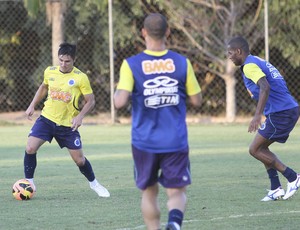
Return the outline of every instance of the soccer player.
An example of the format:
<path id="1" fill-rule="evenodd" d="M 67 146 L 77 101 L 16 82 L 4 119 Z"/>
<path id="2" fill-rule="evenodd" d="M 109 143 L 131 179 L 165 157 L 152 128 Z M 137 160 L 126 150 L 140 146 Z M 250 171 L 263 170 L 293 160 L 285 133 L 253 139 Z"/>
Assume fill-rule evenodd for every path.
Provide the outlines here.
<path id="1" fill-rule="evenodd" d="M 76 55 L 76 45 L 64 43 L 60 45 L 58 52 L 59 66 L 50 66 L 44 72 L 44 78 L 43 82 L 40 86 L 25 113 L 30 121 L 35 109 L 36 105 L 47 96 L 45 103 L 40 116 L 36 121 L 31 130 L 29 135 L 24 158 L 24 168 L 25 178 L 31 182 L 35 188 L 33 179 L 35 170 L 37 165 L 37 159 L 36 154 L 38 150 L 46 141 L 51 142 L 54 137 L 61 148 L 66 147 L 80 171 L 88 180 L 91 188 L 101 197 L 109 197 L 110 193 L 96 179 L 91 164 L 85 157 L 82 150 L 82 144 L 78 130 L 82 123 L 84 116 L 94 108 L 95 102 L 94 95 L 87 75 L 82 72 L 74 66 Z M 81 95 L 84 99 L 84 104 L 81 110 L 79 110 L 78 101 Z"/>
<path id="2" fill-rule="evenodd" d="M 283 76 L 280 73 L 272 64 L 256 56 L 250 54 L 248 42 L 244 38 L 239 36 L 231 39 L 228 44 L 227 51 L 228 58 L 236 65 L 240 67 L 245 85 L 251 97 L 258 101 L 255 113 L 253 118 L 249 125 L 248 132 L 253 132 L 258 131 L 248 150 L 252 156 L 263 163 L 267 171 L 271 184 L 271 188 L 266 196 L 261 201 L 270 201 L 278 199 L 282 197 L 285 200 L 293 196 L 300 186 L 300 175 L 280 161 L 276 155 L 268 148 L 273 142 L 286 143 L 290 133 L 295 126 L 299 117 L 299 105 L 289 91 Z M 278 171 L 288 180 L 286 193 L 282 187 L 278 175 Z M 263 113 L 266 119 L 262 124 L 262 119 Z"/>
<path id="3" fill-rule="evenodd" d="M 190 103 L 196 106 L 200 106 L 202 100 L 201 91 L 190 62 L 187 58 L 166 48 L 165 41 L 170 32 L 166 19 L 162 14 L 152 13 L 145 18 L 142 32 L 146 45 L 146 50 L 123 61 L 120 71 L 120 79 L 114 97 L 114 104 L 117 109 L 126 106 L 130 98 L 132 99 L 132 152 L 134 163 L 134 173 L 136 185 L 142 192 L 141 209 L 147 229 L 160 229 L 160 208 L 158 203 L 159 183 L 165 188 L 168 198 L 167 204 L 169 213 L 166 229 L 177 230 L 181 228 L 187 200 L 186 193 L 186 188 L 191 182 L 189 154 L 186 119 L 186 100 L 189 99 Z"/>

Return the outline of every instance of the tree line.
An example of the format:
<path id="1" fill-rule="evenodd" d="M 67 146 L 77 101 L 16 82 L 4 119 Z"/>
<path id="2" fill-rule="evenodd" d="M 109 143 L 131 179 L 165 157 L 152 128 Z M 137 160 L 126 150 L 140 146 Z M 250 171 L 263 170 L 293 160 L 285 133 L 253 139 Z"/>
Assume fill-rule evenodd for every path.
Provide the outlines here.
<path id="1" fill-rule="evenodd" d="M 225 115 L 228 121 L 233 121 L 237 114 L 248 114 L 252 112 L 254 107 L 243 88 L 238 71 L 226 58 L 225 53 L 227 41 L 233 36 L 242 35 L 250 41 L 252 54 L 265 57 L 265 30 L 264 26 L 265 14 L 265 3 L 268 3 L 270 62 L 279 67 L 291 88 L 292 93 L 297 97 L 298 82 L 297 77 L 300 71 L 300 61 L 298 36 L 300 29 L 298 18 L 300 11 L 300 0 L 279 1 L 247 0 L 243 1 L 231 0 L 216 1 L 198 0 L 181 1 L 177 0 L 156 1 L 150 0 L 123 0 L 113 2 L 114 56 L 115 82 L 118 82 L 118 70 L 123 59 L 144 49 L 144 42 L 140 34 L 143 19 L 149 12 L 161 12 L 168 18 L 171 30 L 171 35 L 168 40 L 168 47 L 189 57 L 193 65 L 197 77 L 202 87 L 204 98 L 204 105 L 197 111 L 190 112 L 211 115 Z M 49 65 L 56 64 L 55 58 L 59 42 L 66 41 L 76 43 L 78 47 L 78 58 L 76 62 L 77 67 L 88 74 L 95 92 L 97 103 L 96 112 L 110 112 L 110 101 L 108 13 L 108 1 L 90 0 L 85 1 L 75 0 L 48 0 L 44 1 L 36 0 L 25 0 L 23 1 L 0 1 L 0 31 L 1 35 L 0 46 L 0 112 L 24 110 L 30 102 L 37 87 L 42 82 L 43 70 Z M 126 110 L 121 112 L 128 114 Z"/>

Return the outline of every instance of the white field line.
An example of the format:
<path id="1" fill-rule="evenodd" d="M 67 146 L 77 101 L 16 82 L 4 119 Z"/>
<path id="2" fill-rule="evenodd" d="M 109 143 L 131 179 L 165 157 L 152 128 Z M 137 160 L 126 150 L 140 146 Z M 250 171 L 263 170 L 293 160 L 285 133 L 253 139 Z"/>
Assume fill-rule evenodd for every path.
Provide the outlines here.
<path id="1" fill-rule="evenodd" d="M 210 221 L 214 221 L 228 219 L 233 219 L 247 217 L 255 217 L 266 216 L 270 216 L 286 214 L 296 213 L 300 213 L 300 210 L 291 210 L 293 211 L 279 212 L 269 212 L 259 213 L 243 214 L 226 216 L 222 217 L 218 217 L 209 219 L 195 220 L 184 220 L 183 223 L 199 222 Z M 141 229 L 145 229 L 146 227 L 145 225 L 141 225 L 131 228 L 127 228 L 115 229 L 118 230 L 132 230 Z M 166 224 L 162 224 L 163 226 Z"/>

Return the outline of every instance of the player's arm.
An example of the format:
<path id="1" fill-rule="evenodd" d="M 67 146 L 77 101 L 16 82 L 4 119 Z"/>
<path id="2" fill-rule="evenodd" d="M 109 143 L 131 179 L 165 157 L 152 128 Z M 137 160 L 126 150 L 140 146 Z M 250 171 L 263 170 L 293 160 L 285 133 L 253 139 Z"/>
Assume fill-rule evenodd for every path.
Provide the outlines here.
<path id="1" fill-rule="evenodd" d="M 202 93 L 201 92 L 194 95 L 189 96 L 189 100 L 192 105 L 196 107 L 200 107 L 202 103 Z"/>
<path id="2" fill-rule="evenodd" d="M 194 106 L 199 107 L 202 103 L 202 95 L 200 86 L 197 80 L 193 69 L 191 64 L 189 60 L 187 59 L 188 69 L 187 70 L 187 80 L 186 84 L 187 94 L 189 97 L 189 102 Z"/>
<path id="3" fill-rule="evenodd" d="M 48 85 L 43 82 L 39 87 L 33 99 L 25 112 L 25 115 L 26 113 L 28 119 L 31 120 L 35 110 L 35 106 L 42 100 L 45 98 L 48 92 Z"/>
<path id="4" fill-rule="evenodd" d="M 270 90 L 270 86 L 262 70 L 255 64 L 248 64 L 244 66 L 243 70 L 246 77 L 250 79 L 256 84 L 259 86 L 259 98 L 257 104 L 255 113 L 253 118 L 248 128 L 248 132 L 254 132 L 258 130 L 261 125 L 261 120 L 265 106 L 269 96 Z"/>
<path id="5" fill-rule="evenodd" d="M 128 104 L 130 96 L 130 92 L 126 90 L 121 89 L 117 89 L 115 92 L 114 97 L 114 105 L 116 109 L 119 109 L 126 106 Z"/>
<path id="6" fill-rule="evenodd" d="M 89 94 L 83 95 L 85 103 L 83 107 L 78 115 L 72 119 L 72 127 L 73 131 L 77 130 L 82 124 L 83 118 L 90 112 L 91 112 L 95 105 L 95 98 L 93 93 L 91 94 Z"/>
<path id="7" fill-rule="evenodd" d="M 248 131 L 249 132 L 253 132 L 257 131 L 261 124 L 261 120 L 265 106 L 269 96 L 270 88 L 269 84 L 265 77 L 263 77 L 258 80 L 257 85 L 258 85 L 260 89 L 259 93 L 259 97 L 258 102 L 256 108 L 255 114 L 249 126 Z"/>
<path id="8" fill-rule="evenodd" d="M 133 87 L 134 83 L 133 75 L 131 70 L 126 60 L 122 63 L 120 71 L 120 79 L 115 92 L 114 97 L 114 105 L 116 109 L 119 109 L 126 106 L 128 104 Z"/>

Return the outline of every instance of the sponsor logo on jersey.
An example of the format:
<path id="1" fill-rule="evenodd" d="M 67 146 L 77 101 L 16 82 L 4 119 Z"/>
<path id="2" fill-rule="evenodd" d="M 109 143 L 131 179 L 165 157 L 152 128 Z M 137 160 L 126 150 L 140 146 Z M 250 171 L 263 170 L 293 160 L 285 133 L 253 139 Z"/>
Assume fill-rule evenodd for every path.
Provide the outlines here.
<path id="1" fill-rule="evenodd" d="M 142 68 L 144 73 L 147 74 L 155 74 L 168 73 L 172 73 L 175 71 L 175 67 L 174 63 L 172 59 L 159 59 L 157 60 L 147 60 L 142 62 Z"/>
<path id="2" fill-rule="evenodd" d="M 66 103 L 70 102 L 72 98 L 72 94 L 68 92 L 58 91 L 54 89 L 51 89 L 50 92 L 50 98 L 54 100 L 62 101 Z"/>
<path id="3" fill-rule="evenodd" d="M 178 81 L 167 76 L 158 76 L 158 77 L 145 81 L 143 85 L 145 89 L 144 90 L 143 94 L 148 97 L 144 100 L 144 102 L 145 106 L 151 108 L 158 108 L 168 106 L 177 105 L 179 104 L 179 100 L 180 98 L 178 94 Z"/>
<path id="4" fill-rule="evenodd" d="M 167 95 L 156 95 L 149 97 L 146 98 L 144 102 L 146 107 L 155 108 L 166 107 L 164 106 L 178 105 L 179 103 L 179 95 L 177 94 L 169 94 Z"/>
<path id="5" fill-rule="evenodd" d="M 266 61 L 266 66 L 269 70 L 269 72 L 270 72 L 273 79 L 283 79 L 283 77 L 280 73 L 271 63 L 267 62 Z"/>

